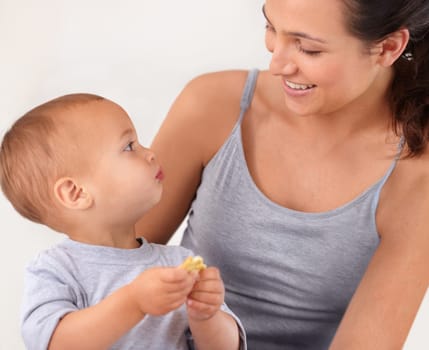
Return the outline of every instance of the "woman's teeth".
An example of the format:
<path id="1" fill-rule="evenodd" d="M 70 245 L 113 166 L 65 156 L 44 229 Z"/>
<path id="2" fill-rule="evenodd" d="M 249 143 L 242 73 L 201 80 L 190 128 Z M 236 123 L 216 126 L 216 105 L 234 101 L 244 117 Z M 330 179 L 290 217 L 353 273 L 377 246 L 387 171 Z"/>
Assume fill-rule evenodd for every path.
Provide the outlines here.
<path id="1" fill-rule="evenodd" d="M 315 87 L 315 85 L 313 84 L 299 84 L 291 82 L 286 80 L 285 83 L 287 86 L 293 89 L 300 90 L 304 90 L 309 89 Z"/>

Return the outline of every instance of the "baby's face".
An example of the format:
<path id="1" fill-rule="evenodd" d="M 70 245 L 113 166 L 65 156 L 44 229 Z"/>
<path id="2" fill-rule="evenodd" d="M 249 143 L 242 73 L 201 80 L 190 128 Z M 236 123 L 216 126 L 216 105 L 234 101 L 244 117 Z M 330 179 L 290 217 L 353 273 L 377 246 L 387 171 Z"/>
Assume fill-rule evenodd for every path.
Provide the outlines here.
<path id="1" fill-rule="evenodd" d="M 134 221 L 138 219 L 159 201 L 162 193 L 162 181 L 163 175 L 160 167 L 154 155 L 150 150 L 143 147 L 138 143 L 137 135 L 131 120 L 122 108 L 111 101 L 105 100 L 88 103 L 79 108 L 79 149 L 85 160 L 80 164 L 85 164 L 86 169 L 80 170 L 82 184 L 93 197 L 94 201 L 94 207 L 107 223 L 115 224 L 124 221 Z"/>

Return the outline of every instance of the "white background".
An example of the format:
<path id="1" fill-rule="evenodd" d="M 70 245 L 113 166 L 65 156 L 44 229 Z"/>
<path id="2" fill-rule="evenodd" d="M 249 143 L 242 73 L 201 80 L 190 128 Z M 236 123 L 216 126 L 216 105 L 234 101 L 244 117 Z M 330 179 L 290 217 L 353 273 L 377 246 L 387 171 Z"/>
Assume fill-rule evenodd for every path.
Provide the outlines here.
<path id="1" fill-rule="evenodd" d="M 156 1 L 140 0 L 69 0 L 0 0 L 0 132 L 2 136 L 14 120 L 34 106 L 54 97 L 73 92 L 90 92 L 102 95 L 122 105 L 133 119 L 142 144 L 149 145 L 175 97 L 190 79 L 204 72 L 226 69 L 266 68 L 270 58 L 264 47 L 264 21 L 261 11 L 263 0 L 160 0 Z M 63 236 L 22 218 L 16 213 L 4 197 L 0 196 L 1 239 L 0 256 L 1 295 L 0 302 L 0 350 L 17 350 L 24 349 L 19 332 L 19 308 L 22 294 L 24 266 L 37 252 L 61 240 Z M 411 333 L 406 348 L 410 350 L 427 349 L 429 341 L 423 329 L 429 322 L 429 302 L 427 297 Z M 172 242 L 177 243 L 181 235 L 178 231 Z"/>

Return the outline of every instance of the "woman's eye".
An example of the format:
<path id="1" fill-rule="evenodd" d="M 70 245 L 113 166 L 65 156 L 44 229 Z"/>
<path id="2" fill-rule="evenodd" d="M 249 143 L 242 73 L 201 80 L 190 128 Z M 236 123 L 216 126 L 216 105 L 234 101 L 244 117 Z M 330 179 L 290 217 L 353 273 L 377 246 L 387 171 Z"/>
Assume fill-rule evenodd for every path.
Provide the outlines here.
<path id="1" fill-rule="evenodd" d="M 302 47 L 298 42 L 297 44 L 298 50 L 303 53 L 307 55 L 313 56 L 317 56 L 317 55 L 321 54 L 322 51 L 314 50 L 309 50 L 302 48 Z"/>
<path id="2" fill-rule="evenodd" d="M 316 56 L 320 54 L 321 52 L 322 51 L 318 51 L 306 50 L 301 48 L 300 51 L 308 55 L 312 56 Z"/>

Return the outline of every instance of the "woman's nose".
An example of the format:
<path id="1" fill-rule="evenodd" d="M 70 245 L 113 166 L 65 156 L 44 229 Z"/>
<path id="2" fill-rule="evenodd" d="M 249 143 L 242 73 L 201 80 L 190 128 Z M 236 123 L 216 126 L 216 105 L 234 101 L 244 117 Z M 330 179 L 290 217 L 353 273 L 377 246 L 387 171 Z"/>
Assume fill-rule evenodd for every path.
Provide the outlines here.
<path id="1" fill-rule="evenodd" d="M 269 67 L 270 72 L 274 75 L 290 75 L 296 72 L 298 67 L 296 63 L 288 49 L 283 45 L 278 44 L 272 52 L 272 55 Z"/>

